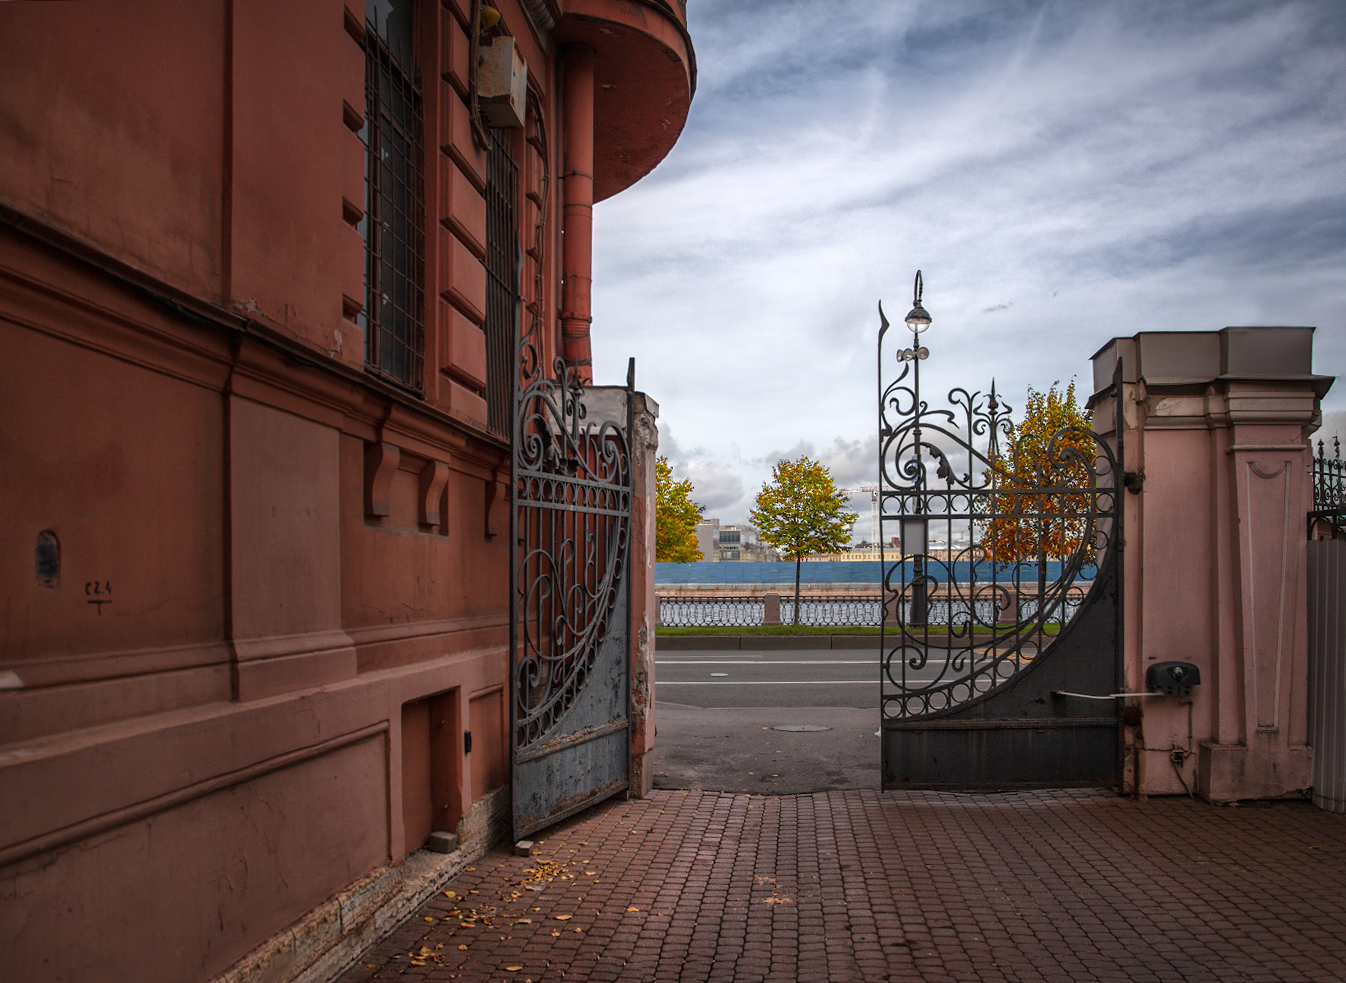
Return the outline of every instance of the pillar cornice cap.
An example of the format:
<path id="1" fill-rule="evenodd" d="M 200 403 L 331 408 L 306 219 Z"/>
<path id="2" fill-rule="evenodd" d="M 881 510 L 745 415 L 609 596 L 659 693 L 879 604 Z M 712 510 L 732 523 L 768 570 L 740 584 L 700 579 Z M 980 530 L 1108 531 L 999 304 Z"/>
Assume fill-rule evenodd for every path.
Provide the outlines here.
<path id="1" fill-rule="evenodd" d="M 1318 375 L 1312 372 L 1313 327 L 1251 327 L 1231 326 L 1217 331 L 1195 332 L 1173 331 L 1140 332 L 1131 337 L 1114 338 L 1093 355 L 1095 393 L 1101 393 L 1110 386 L 1117 363 L 1121 362 L 1124 383 L 1143 382 L 1151 392 L 1197 387 L 1215 383 L 1296 383 L 1322 397 L 1332 385 L 1335 377 Z"/>

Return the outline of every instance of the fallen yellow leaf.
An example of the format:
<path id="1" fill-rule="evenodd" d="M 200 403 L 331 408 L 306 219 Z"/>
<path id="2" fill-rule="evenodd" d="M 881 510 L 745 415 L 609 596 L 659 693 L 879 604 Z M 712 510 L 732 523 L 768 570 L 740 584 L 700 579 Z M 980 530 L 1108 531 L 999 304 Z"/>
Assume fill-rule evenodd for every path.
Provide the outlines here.
<path id="1" fill-rule="evenodd" d="M 457 896 L 456 892 L 452 891 L 447 891 L 443 893 L 447 897 L 453 898 Z"/>
<path id="2" fill-rule="evenodd" d="M 563 921 L 571 919 L 572 915 L 567 914 L 565 915 L 556 915 L 554 919 Z"/>
<path id="3" fill-rule="evenodd" d="M 423 919 L 424 920 L 428 922 L 433 922 L 436 920 L 432 917 L 428 916 L 424 916 Z"/>
<path id="4" fill-rule="evenodd" d="M 522 966 L 505 966 L 506 971 L 515 972 L 522 970 Z"/>
<path id="5" fill-rule="evenodd" d="M 531 924 L 531 919 L 527 918 L 520 918 L 515 924 Z"/>
<path id="6" fill-rule="evenodd" d="M 459 950 L 464 950 L 464 951 L 468 949 L 468 945 L 464 944 L 460 944 L 458 947 Z"/>
<path id="7" fill-rule="evenodd" d="M 631 906 L 626 909 L 629 912 L 635 912 L 640 910 L 637 907 Z"/>

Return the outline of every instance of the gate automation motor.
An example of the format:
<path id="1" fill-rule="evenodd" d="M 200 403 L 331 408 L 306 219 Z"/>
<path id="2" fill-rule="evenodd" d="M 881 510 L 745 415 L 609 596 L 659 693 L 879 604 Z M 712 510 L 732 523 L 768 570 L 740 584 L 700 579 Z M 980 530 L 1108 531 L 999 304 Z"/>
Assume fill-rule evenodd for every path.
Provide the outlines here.
<path id="1" fill-rule="evenodd" d="M 1153 664 L 1146 670 L 1146 685 L 1153 691 L 1158 691 L 1170 696 L 1187 697 L 1191 695 L 1192 686 L 1200 684 L 1199 668 L 1195 665 L 1185 662 L 1170 661 Z"/>
<path id="2" fill-rule="evenodd" d="M 1149 688 L 1149 692 L 1119 693 L 1103 695 L 1084 694 L 1062 691 L 1052 691 L 1053 697 L 1071 697 L 1098 700 L 1103 700 L 1164 695 L 1183 698 L 1189 697 L 1193 686 L 1200 683 L 1199 667 L 1191 663 L 1171 661 L 1153 664 L 1146 672 L 1146 684 Z"/>

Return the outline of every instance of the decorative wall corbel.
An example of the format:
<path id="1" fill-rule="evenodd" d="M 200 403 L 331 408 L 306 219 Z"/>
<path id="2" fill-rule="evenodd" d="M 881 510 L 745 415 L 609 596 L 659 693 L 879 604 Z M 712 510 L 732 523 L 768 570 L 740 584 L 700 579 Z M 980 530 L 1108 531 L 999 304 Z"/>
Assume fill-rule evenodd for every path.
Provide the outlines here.
<path id="1" fill-rule="evenodd" d="M 507 533 L 509 523 L 507 510 L 509 494 L 507 484 L 497 478 L 486 480 L 484 518 L 486 539 L 493 541 Z"/>
<path id="2" fill-rule="evenodd" d="M 443 532 L 448 517 L 443 514 L 442 508 L 446 504 L 444 495 L 450 470 L 446 463 L 432 460 L 426 463 L 419 474 L 418 519 L 421 526 L 437 526 Z"/>
<path id="3" fill-rule="evenodd" d="M 385 517 L 391 514 L 389 493 L 392 481 L 400 460 L 400 449 L 389 442 L 380 441 L 365 445 L 364 507 L 366 517 Z"/>

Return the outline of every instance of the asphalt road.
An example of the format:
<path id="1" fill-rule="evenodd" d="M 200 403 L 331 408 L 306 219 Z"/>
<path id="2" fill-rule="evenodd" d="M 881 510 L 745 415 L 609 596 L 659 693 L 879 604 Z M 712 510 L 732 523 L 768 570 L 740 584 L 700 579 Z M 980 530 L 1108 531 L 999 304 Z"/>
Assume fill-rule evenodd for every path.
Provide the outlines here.
<path id="1" fill-rule="evenodd" d="M 879 787 L 878 647 L 873 650 L 735 651 L 678 651 L 656 656 L 656 745 L 654 755 L 656 787 L 790 794 L 851 788 Z M 826 729 L 782 732 L 775 727 L 802 725 Z"/>
<path id="2" fill-rule="evenodd" d="M 656 700 L 706 708 L 825 707 L 872 708 L 876 714 L 879 703 L 879 658 L 877 645 L 874 650 L 758 651 L 678 651 L 656 656 Z"/>
<path id="3" fill-rule="evenodd" d="M 786 794 L 879 787 L 879 649 L 870 650 L 670 651 L 656 657 L 655 688 L 656 744 L 654 755 L 655 787 Z M 930 649 L 928 665 L 907 671 L 908 682 L 948 679 L 951 670 L 941 649 Z M 779 730 L 803 725 L 809 730 Z"/>

